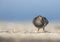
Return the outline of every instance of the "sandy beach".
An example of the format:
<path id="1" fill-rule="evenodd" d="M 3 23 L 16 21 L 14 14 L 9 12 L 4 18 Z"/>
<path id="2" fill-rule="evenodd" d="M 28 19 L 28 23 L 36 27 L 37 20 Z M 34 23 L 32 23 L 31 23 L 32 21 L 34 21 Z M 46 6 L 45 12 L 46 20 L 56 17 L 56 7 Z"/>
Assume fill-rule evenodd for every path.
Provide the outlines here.
<path id="1" fill-rule="evenodd" d="M 60 42 L 60 36 L 59 38 L 60 34 L 60 23 L 49 23 L 45 28 L 45 30 L 48 32 L 42 32 L 41 33 L 42 29 L 38 32 L 37 33 L 37 29 L 32 23 L 28 22 L 0 22 L 0 42 Z"/>

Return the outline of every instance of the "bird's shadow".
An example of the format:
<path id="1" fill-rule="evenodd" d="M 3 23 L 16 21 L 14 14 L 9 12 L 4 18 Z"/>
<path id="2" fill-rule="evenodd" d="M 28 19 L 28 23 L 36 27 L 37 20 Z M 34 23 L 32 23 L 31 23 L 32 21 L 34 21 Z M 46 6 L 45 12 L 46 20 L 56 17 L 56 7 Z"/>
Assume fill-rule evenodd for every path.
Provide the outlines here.
<path id="1" fill-rule="evenodd" d="M 36 32 L 39 33 L 52 33 L 48 31 L 44 31 L 42 32 Z"/>
<path id="2" fill-rule="evenodd" d="M 50 33 L 52 32 L 46 31 L 42 32 L 45 33 Z"/>
<path id="3" fill-rule="evenodd" d="M 23 32 L 26 33 L 52 33 L 48 31 L 44 31 L 42 32 Z"/>

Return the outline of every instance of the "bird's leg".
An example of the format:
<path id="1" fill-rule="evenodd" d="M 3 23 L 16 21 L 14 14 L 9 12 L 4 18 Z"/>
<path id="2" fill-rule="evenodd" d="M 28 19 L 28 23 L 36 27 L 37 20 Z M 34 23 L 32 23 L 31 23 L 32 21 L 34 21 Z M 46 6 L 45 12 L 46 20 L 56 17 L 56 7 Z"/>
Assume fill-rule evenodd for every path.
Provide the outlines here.
<path id="1" fill-rule="evenodd" d="M 41 28 L 38 28 L 38 32 L 40 29 Z"/>
<path id="2" fill-rule="evenodd" d="M 43 26 L 43 31 L 45 31 L 45 28 Z"/>

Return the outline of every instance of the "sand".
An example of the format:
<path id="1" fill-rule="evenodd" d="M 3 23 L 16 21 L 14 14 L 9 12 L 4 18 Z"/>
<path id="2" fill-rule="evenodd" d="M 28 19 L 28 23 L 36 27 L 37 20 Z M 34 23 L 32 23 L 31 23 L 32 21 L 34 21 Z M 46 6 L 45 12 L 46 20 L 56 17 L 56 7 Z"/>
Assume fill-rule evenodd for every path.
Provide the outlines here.
<path id="1" fill-rule="evenodd" d="M 45 31 L 47 32 L 43 32 L 42 29 L 38 32 L 37 33 L 37 29 L 32 23 L 28 22 L 0 22 L 0 42 L 60 42 L 60 23 L 50 23 L 45 27 Z"/>

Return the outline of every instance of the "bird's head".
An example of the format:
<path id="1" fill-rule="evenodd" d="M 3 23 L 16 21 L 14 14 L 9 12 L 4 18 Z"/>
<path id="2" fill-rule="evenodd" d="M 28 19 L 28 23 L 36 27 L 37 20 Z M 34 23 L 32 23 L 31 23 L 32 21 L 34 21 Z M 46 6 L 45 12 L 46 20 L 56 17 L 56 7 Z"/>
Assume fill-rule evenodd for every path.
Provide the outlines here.
<path id="1" fill-rule="evenodd" d="M 42 16 L 40 14 L 37 18 L 37 20 L 41 21 L 42 20 Z"/>

